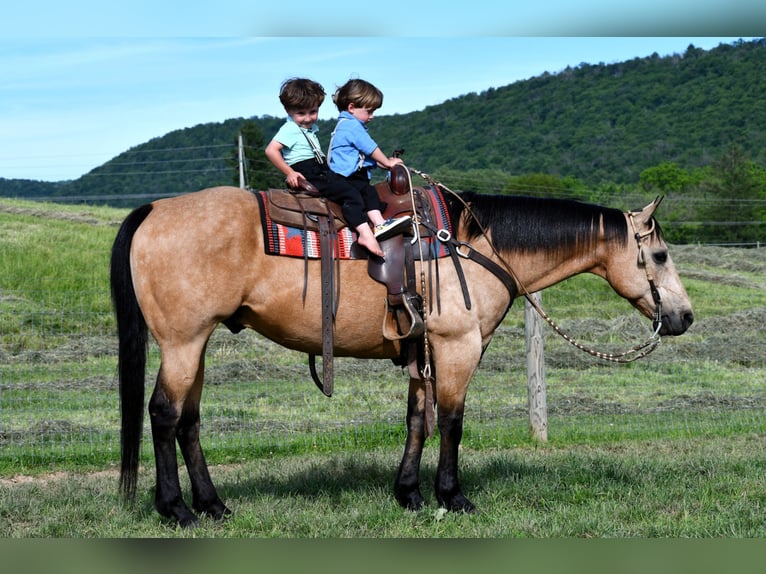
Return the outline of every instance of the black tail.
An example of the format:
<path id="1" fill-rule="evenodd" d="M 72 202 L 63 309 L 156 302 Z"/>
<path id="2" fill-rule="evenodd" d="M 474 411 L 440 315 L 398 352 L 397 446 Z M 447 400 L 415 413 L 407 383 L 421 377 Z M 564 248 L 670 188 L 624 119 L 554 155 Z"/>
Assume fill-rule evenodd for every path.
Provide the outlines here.
<path id="1" fill-rule="evenodd" d="M 119 341 L 118 370 L 121 413 L 121 462 L 120 489 L 128 500 L 135 499 L 139 462 L 140 448 L 143 428 L 144 392 L 147 346 L 148 340 L 146 323 L 138 303 L 133 285 L 130 263 L 130 250 L 133 237 L 137 229 L 152 210 L 151 203 L 132 211 L 121 226 L 113 244 L 110 270 L 112 302 L 116 318 Z"/>

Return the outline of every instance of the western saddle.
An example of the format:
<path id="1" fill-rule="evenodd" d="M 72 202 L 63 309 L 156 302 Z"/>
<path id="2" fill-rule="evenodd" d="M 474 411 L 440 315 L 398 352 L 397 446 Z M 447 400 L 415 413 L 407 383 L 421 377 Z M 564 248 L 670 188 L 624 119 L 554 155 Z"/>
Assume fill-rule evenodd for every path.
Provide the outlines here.
<path id="1" fill-rule="evenodd" d="M 322 328 L 322 358 L 323 376 L 321 381 L 316 370 L 315 355 L 309 354 L 309 363 L 312 379 L 326 396 L 332 396 L 334 375 L 333 366 L 334 321 L 340 298 L 339 262 L 336 256 L 337 232 L 346 225 L 339 205 L 326 199 L 306 180 L 302 180 L 302 188 L 290 190 L 276 189 L 269 190 L 269 216 L 274 222 L 300 229 L 315 231 L 319 234 L 321 258 Z M 426 330 L 422 315 L 422 296 L 417 292 L 414 261 L 422 253 L 424 258 L 430 255 L 430 248 L 416 249 L 413 229 L 380 242 L 385 258 L 369 257 L 367 250 L 353 243 L 351 257 L 357 259 L 368 259 L 368 272 L 371 278 L 387 286 L 386 311 L 382 328 L 384 337 L 390 340 L 401 340 L 401 355 L 396 364 L 409 364 L 412 372 L 413 357 L 418 357 L 417 344 Z M 375 185 L 384 207 L 383 214 L 385 219 L 410 214 L 415 215 L 414 220 L 420 222 L 418 234 L 422 242 L 424 237 L 431 234 L 435 226 L 428 224 L 434 220 L 431 203 L 419 188 L 412 189 L 407 167 L 398 164 L 391 171 L 388 180 Z M 303 294 L 305 300 L 308 275 L 307 258 Z"/>

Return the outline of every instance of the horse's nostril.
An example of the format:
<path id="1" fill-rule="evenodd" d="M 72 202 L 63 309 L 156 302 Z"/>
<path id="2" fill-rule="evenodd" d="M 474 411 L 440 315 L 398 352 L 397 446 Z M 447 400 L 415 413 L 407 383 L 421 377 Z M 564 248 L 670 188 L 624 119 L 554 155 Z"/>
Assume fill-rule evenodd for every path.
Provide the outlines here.
<path id="1" fill-rule="evenodd" d="M 684 313 L 683 318 L 684 323 L 687 328 L 694 322 L 694 316 L 693 312 L 689 311 L 690 312 Z"/>

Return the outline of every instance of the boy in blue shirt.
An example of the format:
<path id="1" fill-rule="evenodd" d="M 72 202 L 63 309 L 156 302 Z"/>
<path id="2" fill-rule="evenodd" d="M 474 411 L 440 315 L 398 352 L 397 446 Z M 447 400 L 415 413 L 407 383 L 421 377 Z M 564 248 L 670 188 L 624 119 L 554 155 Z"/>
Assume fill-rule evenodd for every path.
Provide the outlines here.
<path id="1" fill-rule="evenodd" d="M 400 232 L 411 225 L 411 218 L 407 216 L 384 221 L 381 211 L 381 205 L 376 188 L 370 184 L 371 170 L 376 167 L 389 169 L 403 162 L 400 158 L 387 157 L 369 135 L 366 126 L 371 120 L 375 111 L 382 106 L 383 96 L 381 91 L 370 83 L 360 79 L 351 79 L 334 93 L 333 99 L 340 113 L 338 122 L 332 136 L 328 156 L 330 169 L 355 190 L 362 201 L 368 218 L 375 227 L 371 240 L 365 246 L 374 253 L 380 248 L 377 242 Z"/>

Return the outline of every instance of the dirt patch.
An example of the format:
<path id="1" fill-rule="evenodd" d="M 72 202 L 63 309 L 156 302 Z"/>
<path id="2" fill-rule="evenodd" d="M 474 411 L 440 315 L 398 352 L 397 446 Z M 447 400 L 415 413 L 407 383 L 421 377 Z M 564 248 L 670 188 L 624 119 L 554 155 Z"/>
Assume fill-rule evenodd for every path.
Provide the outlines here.
<path id="1" fill-rule="evenodd" d="M 67 480 L 75 480 L 80 481 L 84 478 L 113 478 L 118 481 L 119 475 L 119 471 L 115 469 L 109 469 L 87 473 L 79 473 L 60 471 L 38 475 L 23 475 L 19 474 L 9 478 L 0 478 L 0 487 L 10 487 L 27 484 L 37 484 L 44 485 Z"/>
<path id="2" fill-rule="evenodd" d="M 731 410 L 762 409 L 764 401 L 762 397 L 727 395 L 716 395 L 712 393 L 702 393 L 694 396 L 685 394 L 678 395 L 670 400 L 659 402 L 659 410 L 680 410 L 684 411 L 695 410 L 713 410 L 717 411 L 726 410 Z"/>
<path id="3" fill-rule="evenodd" d="M 9 303 L 18 302 L 27 302 L 28 300 L 24 298 L 17 295 L 5 292 L 0 289 L 0 302 L 11 302 Z"/>
<path id="4" fill-rule="evenodd" d="M 635 405 L 617 401 L 602 400 L 590 396 L 579 394 L 573 394 L 560 397 L 550 401 L 548 406 L 550 414 L 566 416 L 573 415 L 612 415 L 641 413 L 646 414 L 673 411 L 679 412 L 722 411 L 761 410 L 764 406 L 764 401 L 762 397 L 729 395 L 719 395 L 712 393 L 703 393 L 695 395 L 680 394 L 665 400 L 661 400 L 653 404 L 649 403 L 639 409 Z"/>
<path id="5" fill-rule="evenodd" d="M 725 285 L 753 289 L 760 289 L 764 288 L 764 284 L 739 275 L 729 275 L 718 272 L 699 270 L 687 270 L 682 273 L 683 279 L 691 279 L 713 283 L 720 285 Z"/>

